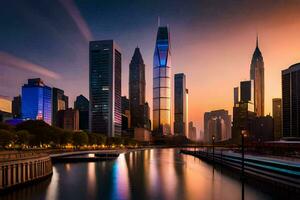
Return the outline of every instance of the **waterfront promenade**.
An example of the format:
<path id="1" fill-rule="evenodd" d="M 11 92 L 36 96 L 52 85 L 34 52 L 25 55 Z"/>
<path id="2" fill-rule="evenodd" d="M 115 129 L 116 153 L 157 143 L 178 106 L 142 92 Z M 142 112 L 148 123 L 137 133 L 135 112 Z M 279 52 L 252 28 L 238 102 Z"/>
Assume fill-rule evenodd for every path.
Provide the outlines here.
<path id="1" fill-rule="evenodd" d="M 253 178 L 260 181 L 267 183 L 273 187 L 278 187 L 297 192 L 299 195 L 300 191 L 300 164 L 299 160 L 295 160 L 279 158 L 273 158 L 261 156 L 245 155 L 244 160 L 244 171 L 242 166 L 243 164 L 243 160 L 241 154 L 226 150 L 215 150 L 214 153 L 212 151 L 196 150 L 181 150 L 181 153 L 191 155 L 198 158 L 206 161 L 212 164 L 221 165 L 219 166 L 225 167 L 240 173 L 242 178 Z"/>
<path id="2" fill-rule="evenodd" d="M 41 153 L 25 152 L 21 153 L 13 152 L 4 152 L 6 151 L 0 153 L 0 192 L 4 191 L 4 190 L 28 183 L 33 182 L 51 175 L 52 173 L 52 164 L 51 159 L 48 154 Z"/>

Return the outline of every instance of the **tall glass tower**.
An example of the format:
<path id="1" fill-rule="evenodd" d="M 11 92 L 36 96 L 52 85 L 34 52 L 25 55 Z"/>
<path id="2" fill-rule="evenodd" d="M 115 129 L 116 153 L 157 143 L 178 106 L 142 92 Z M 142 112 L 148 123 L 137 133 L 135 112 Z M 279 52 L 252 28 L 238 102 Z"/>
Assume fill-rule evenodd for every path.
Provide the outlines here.
<path id="1" fill-rule="evenodd" d="M 168 27 L 159 27 L 158 29 L 156 41 L 154 54 L 153 69 L 153 130 L 154 134 L 159 135 L 167 135 L 171 133 L 171 125 L 170 127 L 171 121 L 171 64 L 170 41 L 170 37 Z"/>
<path id="2" fill-rule="evenodd" d="M 90 102 L 89 123 L 90 131 L 96 133 L 100 133 L 105 135 L 109 137 L 120 136 L 121 134 L 121 54 L 120 49 L 116 43 L 112 40 L 103 40 L 101 41 L 91 41 L 89 48 L 89 84 Z"/>

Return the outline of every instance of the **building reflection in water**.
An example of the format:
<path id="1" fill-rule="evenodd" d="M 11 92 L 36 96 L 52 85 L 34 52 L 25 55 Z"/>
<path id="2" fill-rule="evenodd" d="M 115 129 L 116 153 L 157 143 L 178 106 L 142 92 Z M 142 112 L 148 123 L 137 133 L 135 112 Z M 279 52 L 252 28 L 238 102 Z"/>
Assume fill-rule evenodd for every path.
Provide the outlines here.
<path id="1" fill-rule="evenodd" d="M 130 199 L 130 194 L 129 189 L 130 191 L 129 184 L 128 169 L 124 154 L 120 154 L 116 162 L 114 163 L 113 168 L 113 172 L 112 176 L 113 180 L 113 186 L 111 196 L 112 194 L 111 199 Z"/>
<path id="2" fill-rule="evenodd" d="M 59 182 L 59 177 L 60 179 L 58 171 L 54 165 L 53 170 L 53 174 L 51 180 L 51 182 L 48 188 L 47 187 L 46 196 L 46 200 L 49 200 L 58 199 Z"/>
<path id="3" fill-rule="evenodd" d="M 96 190 L 96 171 L 95 173 L 96 167 L 96 163 L 94 162 L 89 162 L 87 167 L 87 190 L 89 195 L 91 195 L 88 197 L 95 198 Z"/>

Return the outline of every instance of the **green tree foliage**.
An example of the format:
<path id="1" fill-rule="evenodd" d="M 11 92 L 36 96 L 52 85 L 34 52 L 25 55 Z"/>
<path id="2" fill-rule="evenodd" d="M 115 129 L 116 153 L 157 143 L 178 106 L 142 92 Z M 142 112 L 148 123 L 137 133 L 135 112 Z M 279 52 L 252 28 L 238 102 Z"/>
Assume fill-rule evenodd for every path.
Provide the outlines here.
<path id="1" fill-rule="evenodd" d="M 14 134 L 16 134 L 16 144 L 23 145 L 28 145 L 30 141 L 31 137 L 32 138 L 30 134 L 27 130 L 22 130 L 18 131 Z"/>
<path id="2" fill-rule="evenodd" d="M 78 133 L 74 133 L 73 136 L 73 144 L 76 146 L 80 146 L 88 144 L 88 137 L 87 133 L 83 132 L 76 132 Z"/>
<path id="3" fill-rule="evenodd" d="M 15 135 L 11 132 L 7 130 L 1 129 L 0 130 L 0 144 L 3 148 L 13 142 L 15 138 Z"/>

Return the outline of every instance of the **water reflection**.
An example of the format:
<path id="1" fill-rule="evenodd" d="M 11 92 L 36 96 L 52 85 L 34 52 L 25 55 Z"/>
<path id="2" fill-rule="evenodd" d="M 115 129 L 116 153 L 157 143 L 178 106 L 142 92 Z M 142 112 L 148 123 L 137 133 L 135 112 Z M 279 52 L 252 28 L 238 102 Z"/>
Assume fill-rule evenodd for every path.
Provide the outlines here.
<path id="1" fill-rule="evenodd" d="M 56 164 L 53 170 L 53 177 L 45 182 L 38 184 L 38 190 L 34 185 L 10 194 L 7 199 L 54 199 L 125 199 L 142 199 L 146 200 L 151 199 L 181 199 L 186 199 L 190 200 L 197 199 L 218 199 L 240 200 L 242 194 L 242 199 L 268 199 L 270 197 L 260 191 L 253 188 L 246 184 L 242 184 L 239 180 L 226 175 L 221 171 L 202 161 L 191 156 L 179 154 L 176 149 L 165 149 L 138 151 L 120 155 L 118 159 L 114 161 L 83 163 Z"/>

